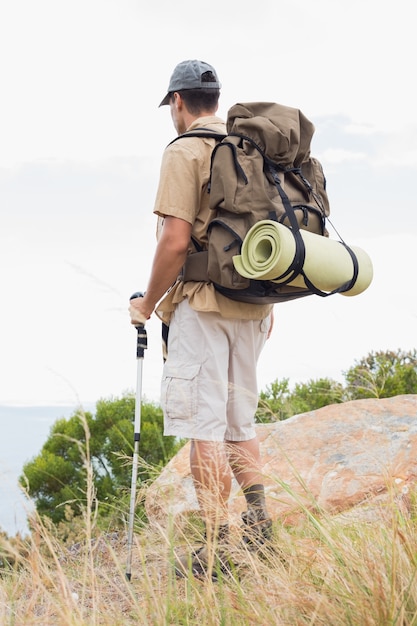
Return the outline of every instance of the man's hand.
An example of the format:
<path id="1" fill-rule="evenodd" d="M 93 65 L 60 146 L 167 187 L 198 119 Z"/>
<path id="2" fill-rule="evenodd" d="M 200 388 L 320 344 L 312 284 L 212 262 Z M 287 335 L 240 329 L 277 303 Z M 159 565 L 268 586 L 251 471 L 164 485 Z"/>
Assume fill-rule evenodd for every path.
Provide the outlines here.
<path id="1" fill-rule="evenodd" d="M 147 310 L 146 303 L 144 297 L 136 297 L 138 298 L 131 299 L 129 305 L 129 312 L 131 319 L 131 323 L 136 326 L 140 325 L 144 325 L 150 317 L 150 314 Z"/>

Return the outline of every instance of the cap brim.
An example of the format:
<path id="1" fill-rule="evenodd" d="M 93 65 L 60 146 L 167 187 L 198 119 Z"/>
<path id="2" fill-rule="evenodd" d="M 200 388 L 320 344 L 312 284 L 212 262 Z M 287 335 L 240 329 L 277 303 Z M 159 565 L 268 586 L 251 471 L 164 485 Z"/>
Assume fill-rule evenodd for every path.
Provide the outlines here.
<path id="1" fill-rule="evenodd" d="M 168 93 L 164 98 L 159 105 L 159 107 L 166 105 L 168 105 L 170 100 L 170 94 Z"/>

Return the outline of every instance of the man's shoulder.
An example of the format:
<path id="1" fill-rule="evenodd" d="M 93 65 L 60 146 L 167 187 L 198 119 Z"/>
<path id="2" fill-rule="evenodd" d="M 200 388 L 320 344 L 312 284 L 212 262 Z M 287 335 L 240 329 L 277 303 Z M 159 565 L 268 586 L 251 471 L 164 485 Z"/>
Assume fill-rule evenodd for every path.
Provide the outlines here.
<path id="1" fill-rule="evenodd" d="M 184 134 L 178 136 L 166 147 L 165 152 L 166 158 L 169 158 L 170 154 L 189 152 L 195 156 L 205 157 L 207 148 L 203 147 L 208 146 L 209 152 L 213 148 L 216 142 L 216 138 L 210 135 L 210 131 L 219 135 L 220 140 L 226 133 L 226 125 L 221 119 L 214 116 L 207 116 L 196 119 L 189 127 Z M 207 137 L 199 135 L 200 131 L 202 135 L 207 131 Z M 194 131 L 197 135 L 193 135 Z"/>

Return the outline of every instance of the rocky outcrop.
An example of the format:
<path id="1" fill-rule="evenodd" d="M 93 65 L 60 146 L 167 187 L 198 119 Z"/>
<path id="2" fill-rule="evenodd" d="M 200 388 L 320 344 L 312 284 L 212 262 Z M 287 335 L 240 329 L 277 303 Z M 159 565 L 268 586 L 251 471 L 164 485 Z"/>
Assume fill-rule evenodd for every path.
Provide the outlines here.
<path id="1" fill-rule="evenodd" d="M 264 469 L 268 508 L 272 517 L 288 523 L 297 523 L 297 517 L 308 511 L 323 510 L 331 514 L 349 514 L 354 510 L 356 514 L 383 509 L 383 504 L 393 500 L 400 506 L 409 506 L 409 492 L 417 487 L 417 395 L 407 395 L 379 400 L 367 399 L 332 405 L 313 411 L 294 416 L 288 420 L 257 426 Z M 189 442 L 174 457 L 147 491 L 146 506 L 149 519 L 164 525 L 169 518 L 186 515 L 198 507 L 189 467 Z M 245 508 L 245 500 L 237 484 L 234 480 L 229 504 L 232 517 L 240 518 L 240 514 Z"/>

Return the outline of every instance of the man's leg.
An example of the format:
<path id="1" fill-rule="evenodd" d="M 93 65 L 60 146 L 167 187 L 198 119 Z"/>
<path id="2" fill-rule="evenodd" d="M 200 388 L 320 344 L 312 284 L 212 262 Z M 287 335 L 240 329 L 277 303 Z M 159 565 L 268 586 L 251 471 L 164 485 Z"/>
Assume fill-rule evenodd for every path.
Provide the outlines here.
<path id="1" fill-rule="evenodd" d="M 230 465 L 234 475 L 241 488 L 244 489 L 254 484 L 262 483 L 263 479 L 261 469 L 261 462 L 258 438 L 255 437 L 247 441 L 231 441 L 227 442 L 227 446 Z"/>
<path id="2" fill-rule="evenodd" d="M 228 503 L 231 487 L 231 473 L 227 455 L 224 448 L 224 444 L 220 442 L 203 441 L 193 439 L 191 443 L 190 458 L 190 466 L 198 501 L 206 526 L 207 532 L 217 533 L 220 527 L 226 527 L 228 520 Z"/>
<path id="3" fill-rule="evenodd" d="M 228 442 L 229 456 L 229 461 L 235 477 L 241 487 L 247 503 L 247 511 L 242 513 L 243 529 L 243 540 L 248 546 L 258 548 L 271 539 L 272 533 L 272 522 L 268 513 L 265 498 L 265 491 L 261 469 L 261 464 L 258 439 L 256 437 L 250 440 L 241 442 Z"/>
<path id="4" fill-rule="evenodd" d="M 226 434 L 229 460 L 233 473 L 243 492 L 247 503 L 247 511 L 241 515 L 245 526 L 244 537 L 247 543 L 260 544 L 271 537 L 271 522 L 266 507 L 264 481 L 262 473 L 259 445 L 254 424 L 254 418 L 258 401 L 256 373 L 256 364 L 267 337 L 270 326 L 270 318 L 261 322 L 241 321 L 237 328 L 230 356 L 229 372 L 228 428 Z"/>
<path id="5" fill-rule="evenodd" d="M 186 575 L 190 570 L 197 576 L 211 575 L 215 579 L 218 571 L 230 572 L 228 545 L 228 501 L 231 485 L 231 471 L 224 447 L 224 434 L 226 426 L 226 412 L 228 397 L 228 357 L 229 351 L 228 326 L 218 314 L 196 312 L 185 299 L 176 309 L 170 324 L 168 357 L 165 364 L 161 396 L 164 410 L 164 434 L 191 439 L 190 466 L 202 519 L 205 525 L 206 541 L 191 551 L 177 556 L 175 568 L 179 575 Z"/>
<path id="6" fill-rule="evenodd" d="M 266 508 L 265 493 L 261 468 L 261 463 L 258 438 L 256 437 L 248 441 L 238 442 L 229 442 L 228 446 L 229 452 L 229 460 L 233 473 L 245 496 L 249 509 L 255 509 L 258 519 L 266 519 L 268 516 Z"/>

